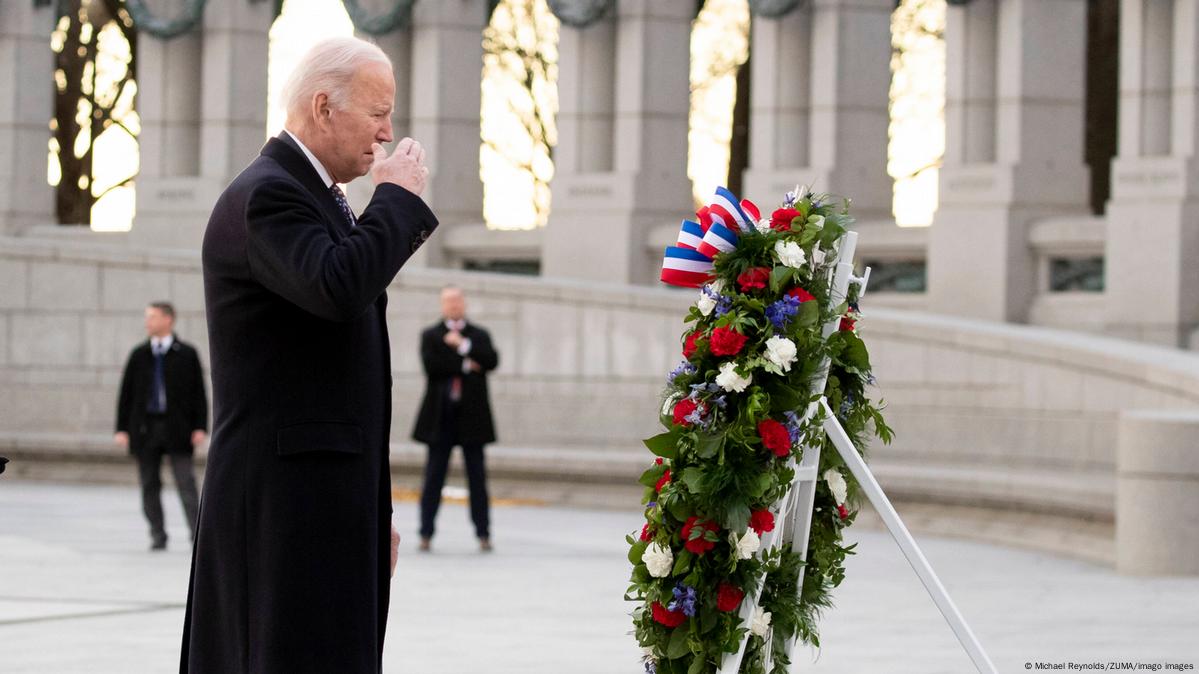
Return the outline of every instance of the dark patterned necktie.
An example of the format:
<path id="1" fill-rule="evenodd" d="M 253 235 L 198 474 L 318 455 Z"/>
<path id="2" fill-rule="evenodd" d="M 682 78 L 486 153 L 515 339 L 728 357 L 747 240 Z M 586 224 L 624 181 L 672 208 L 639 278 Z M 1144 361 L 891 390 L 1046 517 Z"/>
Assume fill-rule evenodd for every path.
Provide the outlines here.
<path id="1" fill-rule="evenodd" d="M 166 398 L 164 368 L 165 349 L 162 345 L 158 345 L 152 350 L 154 366 L 151 393 L 147 408 L 150 413 L 161 414 L 166 413 Z"/>
<path id="2" fill-rule="evenodd" d="M 342 191 L 335 182 L 330 188 L 335 200 L 346 219 L 347 223 L 352 227 L 356 226 L 356 219 Z"/>

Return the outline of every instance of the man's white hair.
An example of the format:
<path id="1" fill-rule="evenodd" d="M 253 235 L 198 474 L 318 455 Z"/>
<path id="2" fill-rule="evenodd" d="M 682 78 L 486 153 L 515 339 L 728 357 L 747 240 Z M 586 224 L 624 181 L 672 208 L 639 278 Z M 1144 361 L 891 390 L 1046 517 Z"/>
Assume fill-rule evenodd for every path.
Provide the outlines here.
<path id="1" fill-rule="evenodd" d="M 369 63 L 381 63 L 391 68 L 391 61 L 383 51 L 376 45 L 354 37 L 337 37 L 319 42 L 307 52 L 289 76 L 282 90 L 282 100 L 289 118 L 304 119 L 313 98 L 319 92 L 326 92 L 333 107 L 343 108 L 348 102 L 350 83 L 355 72 L 361 67 Z"/>

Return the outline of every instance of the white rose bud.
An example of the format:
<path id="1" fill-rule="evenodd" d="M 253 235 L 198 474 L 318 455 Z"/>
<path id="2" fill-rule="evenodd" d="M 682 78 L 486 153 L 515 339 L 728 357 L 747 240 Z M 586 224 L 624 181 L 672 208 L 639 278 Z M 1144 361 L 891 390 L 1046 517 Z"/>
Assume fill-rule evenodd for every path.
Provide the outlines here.
<path id="1" fill-rule="evenodd" d="M 766 347 L 765 356 L 767 360 L 780 368 L 783 372 L 789 372 L 793 363 L 797 360 L 797 348 L 794 342 L 788 338 L 777 336 L 773 336 L 766 341 Z"/>
<path id="2" fill-rule="evenodd" d="M 730 534 L 730 541 L 736 549 L 738 559 L 745 560 L 752 558 L 754 554 L 760 550 L 761 546 L 761 540 L 757 533 L 752 529 L 748 529 L 743 536 L 737 538 L 735 533 Z"/>
<path id="3" fill-rule="evenodd" d="M 752 633 L 760 637 L 765 638 L 769 630 L 771 622 L 772 616 L 771 612 L 766 612 L 762 607 L 758 606 L 755 609 L 750 628 Z"/>
<path id="4" fill-rule="evenodd" d="M 802 248 L 796 242 L 790 242 L 778 241 L 775 245 L 774 250 L 780 261 L 785 266 L 797 269 L 801 268 L 805 263 L 806 257 Z"/>
<path id="5" fill-rule="evenodd" d="M 664 578 L 671 574 L 674 562 L 673 554 L 670 548 L 655 542 L 649 545 L 642 556 L 642 560 L 646 565 L 651 577 Z"/>
<path id="6" fill-rule="evenodd" d="M 752 376 L 741 376 L 735 370 L 736 364 L 732 362 L 726 362 L 720 366 L 719 373 L 714 382 L 727 392 L 743 392 L 752 381 Z"/>
<path id="7" fill-rule="evenodd" d="M 848 490 L 847 484 L 842 475 L 836 468 L 830 468 L 824 472 L 823 477 L 830 489 L 837 504 L 840 505 L 846 503 Z"/>

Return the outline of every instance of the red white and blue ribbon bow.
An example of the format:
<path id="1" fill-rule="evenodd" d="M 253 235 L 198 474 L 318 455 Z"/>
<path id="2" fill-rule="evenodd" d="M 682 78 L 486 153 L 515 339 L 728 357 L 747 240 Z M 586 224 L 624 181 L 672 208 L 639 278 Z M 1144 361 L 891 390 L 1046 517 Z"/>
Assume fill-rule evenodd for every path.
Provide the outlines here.
<path id="1" fill-rule="evenodd" d="M 738 201 L 730 191 L 723 187 L 718 187 L 711 203 L 697 211 L 698 222 L 685 219 L 681 226 L 676 245 L 665 249 L 661 278 L 663 283 L 683 287 L 700 287 L 712 279 L 713 259 L 717 254 L 735 249 L 741 232 L 752 231 L 760 215 L 759 209 L 749 200 Z"/>

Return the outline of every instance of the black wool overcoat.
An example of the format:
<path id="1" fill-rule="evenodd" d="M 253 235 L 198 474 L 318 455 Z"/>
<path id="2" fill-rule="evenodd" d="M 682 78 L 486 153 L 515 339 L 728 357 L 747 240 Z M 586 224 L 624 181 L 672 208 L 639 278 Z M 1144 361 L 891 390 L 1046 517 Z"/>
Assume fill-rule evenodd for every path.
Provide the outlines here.
<path id="1" fill-rule="evenodd" d="M 431 445 L 438 437 L 447 418 L 445 407 L 450 404 L 450 388 L 455 377 L 462 377 L 462 388 L 456 423 L 455 435 L 461 444 L 478 445 L 494 442 L 496 438 L 486 375 L 498 367 L 499 357 L 486 330 L 468 322 L 461 334 L 471 340 L 471 350 L 465 357 L 443 342 L 448 329 L 443 321 L 428 328 L 422 333 L 420 349 L 423 368 L 426 375 L 426 388 L 412 436 L 416 441 Z M 479 364 L 480 370 L 464 372 L 463 363 L 467 357 Z"/>
<path id="2" fill-rule="evenodd" d="M 167 452 L 192 454 L 191 433 L 196 430 L 207 431 L 208 407 L 202 368 L 196 349 L 175 337 L 171 346 L 163 356 L 164 380 L 167 402 L 165 419 L 167 428 Z M 133 349 L 128 358 L 123 374 L 118 397 L 116 431 L 128 433 L 130 438 L 130 453 L 137 454 L 142 450 L 148 439 L 149 426 L 147 409 L 152 390 L 154 371 L 154 359 L 151 343 L 148 339 Z"/>
<path id="3" fill-rule="evenodd" d="M 352 228 L 329 190 L 291 138 L 274 138 L 218 198 L 203 238 L 203 268 L 210 343 L 214 419 L 193 558 L 181 656 L 181 671 L 202 674 L 379 673 L 389 598 L 390 480 L 388 456 L 391 383 L 385 290 L 403 264 L 436 227 L 437 219 L 420 198 L 399 186 L 382 183 Z"/>

